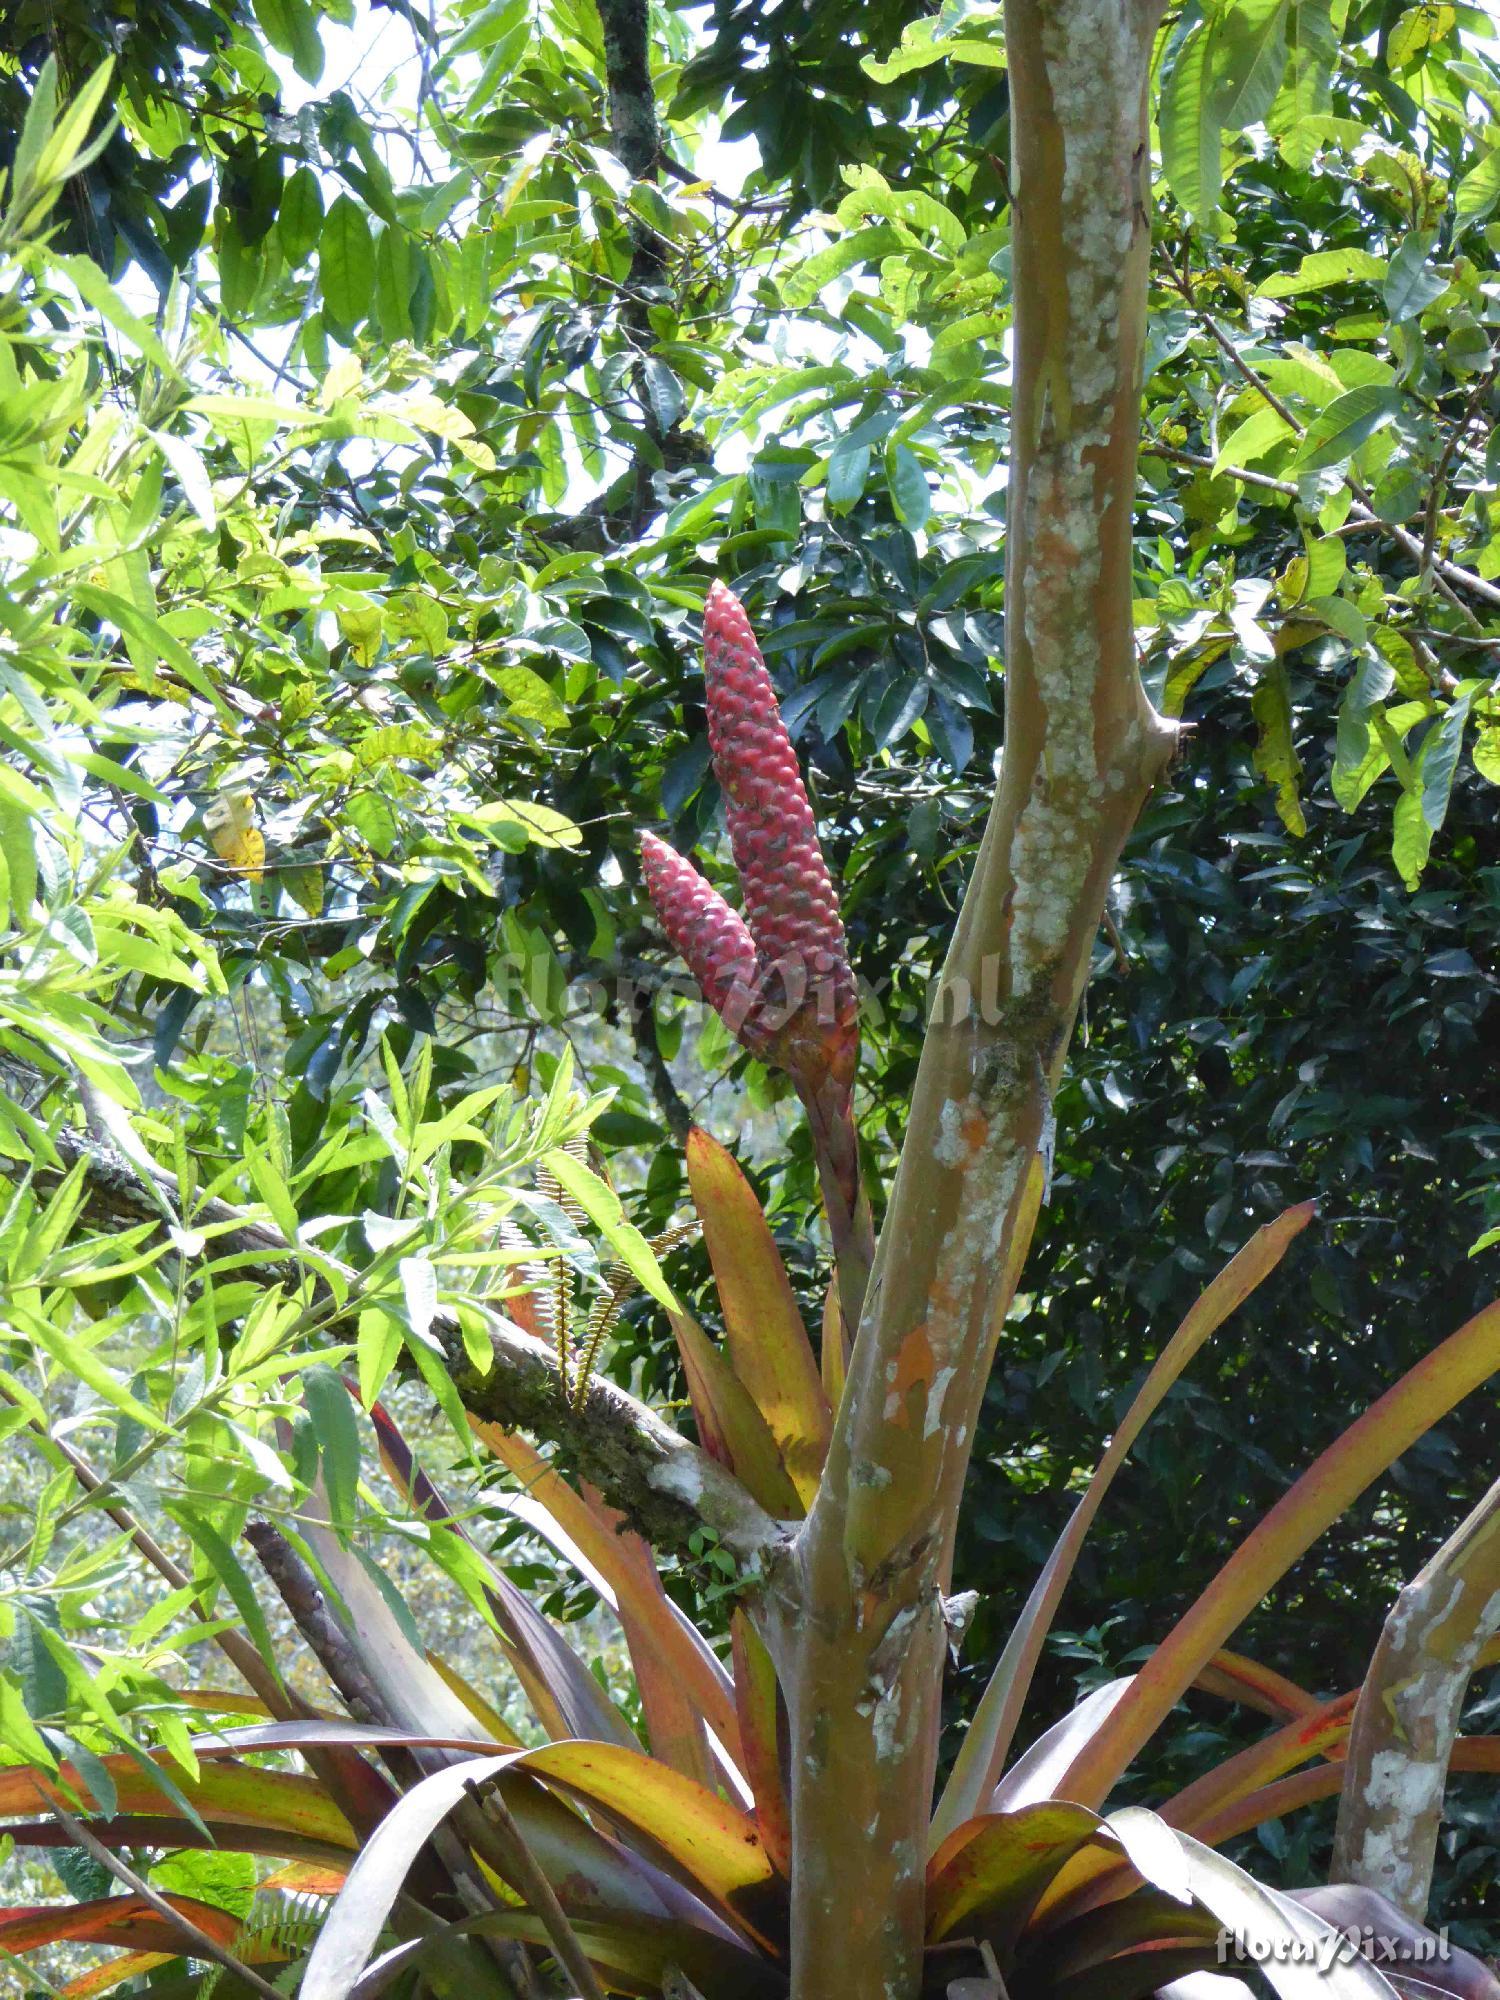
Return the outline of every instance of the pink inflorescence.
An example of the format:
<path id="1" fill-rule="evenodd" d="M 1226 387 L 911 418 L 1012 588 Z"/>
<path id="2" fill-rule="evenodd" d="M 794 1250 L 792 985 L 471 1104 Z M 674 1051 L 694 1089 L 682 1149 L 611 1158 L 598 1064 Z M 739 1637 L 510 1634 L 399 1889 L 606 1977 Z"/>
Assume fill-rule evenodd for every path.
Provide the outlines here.
<path id="1" fill-rule="evenodd" d="M 687 964 L 705 998 L 737 1036 L 758 1053 L 765 1053 L 765 1037 L 755 1032 L 759 976 L 754 939 L 739 916 L 690 861 L 648 831 L 640 836 L 645 889 L 670 939 Z"/>
<path id="2" fill-rule="evenodd" d="M 856 1048 L 857 993 L 833 885 L 819 845 L 812 810 L 764 661 L 742 605 L 717 581 L 710 590 L 705 613 L 705 664 L 710 751 L 724 797 L 733 856 L 743 885 L 747 922 L 741 922 L 689 863 L 649 835 L 643 837 L 646 885 L 654 905 L 707 997 L 746 1046 L 777 1061 L 803 1083 L 828 1075 L 845 1088 L 852 1079 Z M 724 1001 L 734 1003 L 740 1019 L 731 1019 Z"/>

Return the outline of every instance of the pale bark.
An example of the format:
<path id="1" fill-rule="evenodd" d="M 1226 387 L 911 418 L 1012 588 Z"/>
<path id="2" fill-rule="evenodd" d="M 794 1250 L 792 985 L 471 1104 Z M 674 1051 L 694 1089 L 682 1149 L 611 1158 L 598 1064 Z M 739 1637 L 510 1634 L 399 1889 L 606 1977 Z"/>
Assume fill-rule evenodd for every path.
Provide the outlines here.
<path id="1" fill-rule="evenodd" d="M 1499 1480 L 1429 1564 L 1402 1590 L 1384 1626 L 1356 1707 L 1348 1741 L 1331 1878 L 1378 1891 L 1418 1923 L 1426 1917 L 1448 1769 L 1467 1689 L 1487 1641 L 1500 1629 L 1500 1485 Z"/>
<path id="2" fill-rule="evenodd" d="M 1043 1133 L 1113 870 L 1141 804 L 1172 753 L 1173 731 L 1149 706 L 1136 671 L 1131 618 L 1131 534 L 1149 245 L 1147 76 L 1157 9 L 1126 0 L 1012 0 L 1006 12 L 1013 137 L 1012 208 L 1016 351 L 1008 512 L 1006 742 L 997 795 L 946 967 L 827 1469 L 813 1508 L 778 1582 L 795 1611 L 777 1646 L 793 1723 L 793 2000 L 909 2000 L 920 1984 L 924 1867 L 945 1641 L 942 1608 L 960 1494 L 1006 1299 L 1001 1282 L 1031 1160 Z"/>

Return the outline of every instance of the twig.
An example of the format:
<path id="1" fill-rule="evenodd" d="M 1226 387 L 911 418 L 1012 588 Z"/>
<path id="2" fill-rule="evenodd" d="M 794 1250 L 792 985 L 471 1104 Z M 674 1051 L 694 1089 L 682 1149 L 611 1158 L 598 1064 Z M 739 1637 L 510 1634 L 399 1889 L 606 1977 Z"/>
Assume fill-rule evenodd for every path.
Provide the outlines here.
<path id="1" fill-rule="evenodd" d="M 1472 420 L 1500 370 L 1500 361 L 1496 361 L 1484 374 L 1473 390 L 1462 413 L 1447 439 L 1432 478 L 1427 504 L 1419 579 L 1424 587 L 1432 571 L 1441 498 L 1450 468 Z"/>
<path id="2" fill-rule="evenodd" d="M 1107 905 L 1103 912 L 1102 921 L 1116 956 L 1117 968 L 1122 976 L 1129 976 L 1134 970 L 1133 962 L 1128 954 L 1116 922 Z"/>
<path id="3" fill-rule="evenodd" d="M 1176 287 L 1194 316 L 1215 342 L 1234 368 L 1282 418 L 1299 438 L 1305 434 L 1305 427 L 1289 408 L 1245 360 L 1215 318 L 1201 303 L 1192 290 L 1190 272 L 1180 271 L 1168 250 L 1166 260 Z"/>
<path id="4" fill-rule="evenodd" d="M 48 1800 L 50 1811 L 70 1838 L 104 1867 L 115 1879 L 143 1901 L 184 1937 L 192 1956 L 213 1961 L 261 1995 L 263 2000 L 285 2000 L 285 1995 L 201 1929 L 98 1840 L 85 1825 L 72 1817 L 57 1802 Z"/>
<path id="5" fill-rule="evenodd" d="M 510 1875 L 513 1887 L 526 1899 L 543 1923 L 560 1965 L 576 1986 L 580 2000 L 606 2000 L 594 1971 L 551 1885 L 536 1862 L 498 1788 L 485 1793 L 472 1782 L 466 1788 L 483 1815 L 501 1835 L 510 1852 Z"/>
<path id="6" fill-rule="evenodd" d="M 1442 557 L 1434 557 L 1432 566 L 1436 577 L 1500 610 L 1500 586 Z M 1369 506 L 1356 500 L 1351 510 L 1363 528 L 1396 541 L 1414 560 L 1421 561 L 1422 544 L 1419 538 L 1400 525 L 1384 521 Z M 1237 466 L 1221 466 L 1220 474 L 1256 488 L 1294 499 L 1301 497 L 1297 484 Z M 1142 440 L 1145 454 L 1212 472 L 1217 462 L 1212 458 L 1172 446 L 1152 437 Z M 1477 626 L 1473 613 L 1467 605 L 1461 605 L 1462 614 Z"/>
<path id="7" fill-rule="evenodd" d="M 262 1519 L 249 1522 L 243 1533 L 289 1612 L 296 1627 L 333 1684 L 349 1713 L 360 1721 L 395 1727 L 399 1720 L 388 1712 L 362 1663 L 359 1654 L 330 1608 L 312 1572 L 277 1528 Z"/>
<path id="8" fill-rule="evenodd" d="M 630 1025 L 637 1055 L 653 1098 L 673 1136 L 680 1142 L 685 1142 L 692 1123 L 691 1113 L 675 1083 L 657 1037 L 653 994 L 641 986 L 633 984 L 628 999 Z"/>
<path id="9" fill-rule="evenodd" d="M 1354 499 L 1354 510 L 1375 530 L 1386 534 L 1417 562 L 1421 577 L 1430 573 L 1464 589 L 1488 603 L 1500 607 L 1500 588 L 1475 574 L 1433 557 L 1429 540 L 1420 540 L 1402 525 L 1382 521 L 1371 505 L 1365 486 L 1351 471 L 1342 476 Z M 1192 312 L 1241 377 L 1274 409 L 1297 438 L 1306 436 L 1306 427 L 1243 357 L 1225 331 L 1191 291 L 1190 275 L 1180 271 L 1168 252 L 1167 262 L 1175 285 Z M 1429 528 L 1435 537 L 1435 518 L 1431 512 L 1440 479 L 1445 473 L 1458 437 L 1467 426 L 1473 407 L 1500 367 L 1498 363 L 1474 395 L 1434 481 L 1433 495 L 1429 502 Z M 1440 582 L 1438 587 L 1477 629 L 1478 619 Z M 1282 483 L 1263 480 L 1254 482 L 1292 492 L 1297 490 Z M 1244 478 L 1248 475 L 1234 471 L 1231 476 Z M 1212 461 L 1190 461 L 1212 465 Z"/>

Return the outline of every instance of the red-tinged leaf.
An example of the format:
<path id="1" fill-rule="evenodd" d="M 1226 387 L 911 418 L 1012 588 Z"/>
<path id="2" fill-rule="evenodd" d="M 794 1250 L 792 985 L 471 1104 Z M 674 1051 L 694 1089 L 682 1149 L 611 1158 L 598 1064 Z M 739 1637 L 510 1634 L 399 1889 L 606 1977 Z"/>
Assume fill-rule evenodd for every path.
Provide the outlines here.
<path id="1" fill-rule="evenodd" d="M 1206 1992 L 1223 1991 L 1223 2000 L 1250 2000 L 1250 1989 L 1234 1979 L 1221 1979 L 1215 1970 L 1217 1945 L 1213 1940 L 1189 1940 L 1162 1939 L 1151 1942 L 1059 1982 L 1053 1990 L 1054 2000 L 1148 2000 L 1148 1995 L 1165 1994 L 1168 2000 L 1201 2000 L 1191 1985 L 1191 1975 L 1214 1972 L 1215 1985 Z M 1215 1922 L 1215 1934 L 1222 1928 Z"/>
<path id="2" fill-rule="evenodd" d="M 327 1747 L 347 1747 L 363 1749 L 425 1749 L 473 1751 L 477 1747 L 471 1734 L 435 1734 L 349 1720 L 294 1720 L 244 1725 L 206 1737 L 193 1738 L 193 1746 L 200 1759 L 210 1759 L 243 1751 L 257 1752 L 294 1750 L 304 1754 Z"/>
<path id="3" fill-rule="evenodd" d="M 727 1882 L 732 1874 L 722 1838 L 716 1847 L 710 1823 L 716 1811 L 732 1815 L 733 1809 L 641 1755 L 590 1743 L 568 1743 L 531 1753 L 508 1752 L 489 1758 L 469 1759 L 423 1778 L 407 1792 L 362 1849 L 327 1917 L 304 1974 L 300 2000 L 344 2000 L 359 1979 L 416 1857 L 435 1829 L 469 1793 L 540 1762 L 534 1776 L 607 1806 L 613 1819 L 627 1823 L 656 1808 L 664 1790 L 679 1818 L 666 1828 L 669 1843 L 705 1862 L 705 1874 Z M 548 1854 L 560 1894 L 579 1895 L 579 1882 L 568 1880 L 573 1867 L 597 1869 L 605 1849 L 621 1852 L 579 1820 L 576 1830 L 569 1825 L 564 1852 Z M 544 1848 L 563 1837 L 556 1816 L 522 1820 L 523 1836 Z M 613 1893 L 624 1880 L 635 1898 L 650 1878 L 629 1867 L 630 1856 L 621 1853 Z M 752 1829 L 746 1857 L 738 1857 L 736 1893 L 744 1897 L 750 1885 L 744 1878 L 754 1865 Z M 723 1929 L 706 1910 L 700 1935 L 725 1942 Z M 629 1765 L 633 1783 L 622 1783 L 610 1760 Z M 524 1807 L 524 1795 L 512 1789 L 507 1800 Z"/>
<path id="4" fill-rule="evenodd" d="M 523 1769 L 503 1773 L 496 1782 L 530 1852 L 568 1912 L 601 1917 L 641 1917 L 685 1923 L 734 1943 L 738 1934 L 680 1882 L 593 1825 L 555 1791 Z"/>
<path id="5" fill-rule="evenodd" d="M 1324 1763 L 1297 1772 L 1227 1802 L 1201 1818 L 1191 1831 L 1206 1845 L 1216 1847 L 1257 1826 L 1283 1818 L 1325 1798 L 1336 1795 L 1341 1787 L 1343 1773 L 1337 1764 Z"/>
<path id="6" fill-rule="evenodd" d="M 179 1785 L 184 1798 L 209 1822 L 214 1820 L 293 1834 L 339 1849 L 352 1849 L 356 1843 L 352 1828 L 321 1785 L 310 1778 L 225 1761 L 204 1764 L 196 1781 L 183 1777 Z M 128 1753 L 120 1752 L 102 1758 L 115 1783 L 117 1810 L 121 1816 L 140 1814 L 173 1818 L 172 1802 L 148 1780 Z M 26 1766 L 0 1770 L 0 1818 L 32 1814 L 56 1798 L 68 1801 L 48 1779 Z M 75 1766 L 65 1762 L 58 1773 L 63 1784 L 80 1798 L 93 1797 Z"/>
<path id="7" fill-rule="evenodd" d="M 736 1609 L 731 1618 L 734 1677 L 744 1768 L 754 1797 L 756 1826 L 770 1862 L 784 1878 L 790 1879 L 792 1861 L 790 1812 L 781 1770 L 778 1681 L 773 1661 L 744 1612 Z"/>
<path id="8" fill-rule="evenodd" d="M 1156 1360 L 1053 1549 L 1016 1624 L 959 1751 L 954 1770 L 934 1818 L 934 1836 L 940 1838 L 961 1819 L 978 1810 L 999 1780 L 1043 1647 L 1088 1532 L 1114 1478 L 1146 1424 L 1208 1338 L 1277 1266 L 1288 1248 L 1315 1215 L 1315 1203 L 1305 1202 L 1289 1209 L 1257 1231 L 1200 1295 Z"/>
<path id="9" fill-rule="evenodd" d="M 1379 1940 L 1383 1955 L 1384 1940 L 1392 1940 L 1405 1947 L 1402 1964 L 1421 1968 L 1405 1980 L 1400 1966 L 1392 1973 L 1398 1988 L 1408 1984 L 1423 1995 L 1446 1994 L 1457 2000 L 1500 2000 L 1500 1978 L 1478 1957 L 1451 1943 L 1405 1913 L 1379 1892 L 1363 1886 L 1337 1884 L 1290 1892 L 1290 1899 L 1309 1910 L 1337 1930 L 1367 1940 Z"/>
<path id="10" fill-rule="evenodd" d="M 478 1423 L 473 1427 L 520 1482 L 526 1500 L 545 1514 L 577 1552 L 608 1588 L 625 1632 L 655 1754 L 702 1782 L 709 1782 L 708 1751 L 701 1724 L 708 1724 L 731 1757 L 737 1754 L 738 1725 L 728 1678 L 700 1634 L 665 1595 L 650 1548 L 597 1495 L 577 1493 L 529 1441 L 494 1424 Z M 543 1534 L 549 1533 L 548 1518 L 533 1521 Z M 670 1742 L 679 1755 L 666 1754 Z"/>
<path id="11" fill-rule="evenodd" d="M 1135 1678 L 1127 1675 L 1094 1690 L 1036 1740 L 997 1785 L 987 1805 L 990 1813 L 1011 1813 L 1059 1796 L 1057 1787 L 1084 1744 L 1091 1739 L 1122 1700 L 1128 1699 Z"/>
<path id="12" fill-rule="evenodd" d="M 1199 1673 L 1193 1684 L 1200 1689 L 1258 1710 L 1279 1722 L 1317 1710 L 1323 1705 L 1318 1697 L 1281 1674 L 1241 1654 L 1221 1649 Z"/>
<path id="13" fill-rule="evenodd" d="M 0 1948 L 14 1955 L 61 1941 L 116 1946 L 177 1956 L 184 1952 L 184 1936 L 140 1896 L 132 1893 L 80 1903 L 0 1910 Z M 239 1929 L 239 1920 L 220 1908 L 188 1897 L 170 1896 L 163 1899 L 199 1929 L 227 1948 L 232 1946 Z"/>
<path id="14" fill-rule="evenodd" d="M 654 1757 L 697 1782 L 713 1787 L 724 1764 L 716 1766 L 703 1701 L 713 1700 L 716 1723 L 728 1718 L 733 1730 L 727 1741 L 719 1727 L 714 1729 L 729 1774 L 740 1779 L 738 1729 L 727 1675 L 680 1609 L 666 1597 L 651 1551 L 641 1538 L 624 1528 L 624 1516 L 609 1508 L 593 1488 L 584 1487 L 584 1496 L 591 1510 L 606 1527 L 612 1521 L 620 1524 L 614 1551 L 620 1566 L 617 1581 L 617 1610 L 641 1704 L 647 1742 Z"/>
<path id="15" fill-rule="evenodd" d="M 523 1753 L 523 1768 L 589 1806 L 604 1810 L 620 1834 L 673 1873 L 698 1896 L 729 1916 L 759 1944 L 773 1946 L 784 1924 L 781 1892 L 752 1818 L 740 1808 L 640 1753 L 595 1743 L 572 1742 Z"/>
<path id="16" fill-rule="evenodd" d="M 1102 1800 L 1221 1645 L 1309 1546 L 1402 1454 L 1500 1366 L 1500 1303 L 1482 1311 L 1425 1357 L 1329 1447 L 1252 1532 L 1142 1668 L 1132 1698 L 1117 1708 L 1074 1765 L 1063 1786 L 1066 1795 L 1094 1804 Z"/>
<path id="17" fill-rule="evenodd" d="M 340 1748 L 324 1752 L 311 1768 L 358 1833 L 366 1832 L 380 1821 L 395 1795 L 387 1778 L 363 1757 Z M 230 1691 L 194 1689 L 175 1689 L 174 1702 L 210 1714 L 239 1715 L 271 1719 L 273 1711 L 259 1698 Z M 310 1718 L 324 1713 L 298 1701 L 295 1712 Z"/>
<path id="18" fill-rule="evenodd" d="M 90 1831 L 113 1852 L 149 1847 L 201 1849 L 249 1854 L 327 1864 L 347 1861 L 352 1846 L 305 1837 L 280 1828 L 243 1824 L 217 1817 L 209 1819 L 206 1830 L 160 1812 L 89 1819 Z M 37 1821 L 11 1821 L 0 1828 L 19 1847 L 66 1848 L 75 1844 L 56 1818 Z"/>
<path id="19" fill-rule="evenodd" d="M 1101 1821 L 1083 1807 L 1052 1800 L 1014 1813 L 978 1816 L 955 1829 L 933 1855 L 927 1875 L 927 1925 L 930 1944 L 954 1936 L 982 1936 L 999 1950 L 1009 1950 L 1040 1896 L 1061 1869 L 1084 1845 L 1098 1838 Z"/>
<path id="20" fill-rule="evenodd" d="M 645 1918 L 591 1919 L 570 1919 L 575 1935 L 611 1992 L 656 1997 L 672 1990 L 671 1976 L 674 1971 L 715 2000 L 780 2000 L 786 1989 L 784 1977 L 770 1961 L 738 1944 L 700 1932 L 689 1925 Z M 373 2000 L 401 1973 L 422 1962 L 443 1939 L 458 1936 L 509 1937 L 547 1947 L 550 1942 L 541 1920 L 525 1910 L 491 1912 L 395 1948 L 376 1961 L 349 1994 L 349 2000 Z"/>
<path id="21" fill-rule="evenodd" d="M 116 1958 L 102 1961 L 77 1976 L 58 1989 L 62 2000 L 94 2000 L 128 1980 L 141 1976 L 170 1961 L 178 1953 L 156 1952 L 131 1952 Z"/>
<path id="22" fill-rule="evenodd" d="M 694 1415 L 703 1449 L 720 1463 L 727 1465 L 759 1504 L 776 1519 L 798 1519 L 805 1513 L 803 1502 L 788 1473 L 775 1437 L 751 1396 L 716 1345 L 690 1315 L 678 1311 L 669 1315 L 683 1364 Z"/>
<path id="23" fill-rule="evenodd" d="M 1138 1946 L 1203 1939 L 1216 1941 L 1223 1928 L 1213 1913 L 1187 1905 L 1157 1889 L 1145 1888 L 1091 1911 L 1044 1935 L 1038 1948 L 1048 1984 L 1061 1983 L 1103 1964 L 1117 1965 L 1118 1956 Z M 1026 1957 L 1023 1945 L 1018 1983 L 1023 1980 Z"/>
<path id="24" fill-rule="evenodd" d="M 805 1506 L 812 1504 L 831 1434 L 831 1412 L 818 1367 L 783 1264 L 754 1192 L 729 1152 L 696 1126 L 689 1134 L 686 1151 L 689 1180 L 715 1276 L 731 1364 L 775 1436 L 791 1480 Z"/>
<path id="25" fill-rule="evenodd" d="M 593 1830 L 578 1814 L 521 1771 L 503 1776 L 500 1784 L 528 1842 L 566 1902 L 587 1892 L 587 1905 L 621 1911 L 681 1917 L 711 1929 L 717 1923 L 707 1908 L 686 1895 L 676 1881 Z M 229 1732 L 226 1740 L 196 1739 L 200 1757 L 225 1753 L 226 1749 L 310 1752 L 333 1745 L 370 1749 L 465 1750 L 472 1747 L 466 1739 L 427 1736 L 377 1725 L 294 1721 L 281 1724 L 255 1725 Z M 333 1885 L 337 1889 L 348 1870 L 339 1870 Z"/>
<path id="26" fill-rule="evenodd" d="M 1246 1800 L 1313 1757 L 1335 1757 L 1342 1751 L 1358 1690 L 1354 1690 L 1303 1715 L 1218 1765 L 1168 1800 L 1159 1814 L 1167 1824 L 1190 1832 L 1209 1845 L 1218 1845 L 1230 1835 L 1220 1829 L 1229 1825 L 1238 1833 L 1273 1816 L 1257 1804 L 1253 1817 L 1241 1823 L 1235 1809 L 1237 1801 Z M 1107 1903 L 1118 1895 L 1129 1865 L 1096 1851 L 1080 1857 L 1066 1884 L 1066 1908 L 1073 1914 Z M 1339 1788 L 1336 1776 L 1327 1790 Z"/>
<path id="27" fill-rule="evenodd" d="M 1314 1758 L 1338 1756 L 1346 1740 L 1358 1690 L 1352 1690 L 1309 1714 L 1301 1716 L 1222 1763 L 1174 1795 L 1161 1807 L 1161 1816 L 1170 1824 L 1196 1833 L 1201 1822 L 1230 1800 L 1243 1796 Z"/>
<path id="28" fill-rule="evenodd" d="M 379 1402 L 371 1410 L 382 1462 L 392 1480 L 422 1518 L 445 1528 L 460 1543 L 480 1585 L 484 1606 L 542 1730 L 550 1737 L 594 1736 L 623 1743 L 633 1740 L 627 1724 L 577 1654 L 501 1569 L 473 1543 L 436 1485 L 421 1468 L 401 1432 Z"/>
<path id="29" fill-rule="evenodd" d="M 1300 1771 L 1225 1803 L 1195 1825 L 1193 1834 L 1206 1845 L 1218 1846 L 1244 1832 L 1339 1793 L 1345 1776 L 1341 1764 L 1334 1760 Z M 1500 1736 L 1458 1738 L 1450 1756 L 1450 1771 L 1500 1775 Z"/>

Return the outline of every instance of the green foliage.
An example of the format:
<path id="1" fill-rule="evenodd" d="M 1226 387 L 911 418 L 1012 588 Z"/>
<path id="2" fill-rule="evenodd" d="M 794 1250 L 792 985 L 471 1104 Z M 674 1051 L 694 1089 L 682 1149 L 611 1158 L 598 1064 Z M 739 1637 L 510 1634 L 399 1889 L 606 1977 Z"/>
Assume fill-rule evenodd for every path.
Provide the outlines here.
<path id="1" fill-rule="evenodd" d="M 1009 301 L 1008 92 L 998 8 L 817 7 L 655 23 L 658 97 L 674 172 L 632 183 L 612 155 L 600 24 L 573 1 L 412 11 L 287 0 L 125 9 L 55 0 L 5 16 L 0 303 L 0 1153 L 6 1166 L 0 1425 L 23 1481 L 0 1550 L 0 1735 L 7 1757 L 48 1769 L 70 1756 L 102 1802 L 113 1751 L 170 1800 L 194 1769 L 178 1687 L 205 1647 L 232 1628 L 284 1668 L 239 1532 L 251 1510 L 294 1524 L 319 1490 L 355 1560 L 426 1531 L 379 1500 L 361 1404 L 417 1375 L 457 1435 L 463 1415 L 431 1345 L 434 1315 L 452 1313 L 476 1369 L 529 1261 L 565 1275 L 588 1360 L 680 1399 L 651 1253 L 685 1192 L 662 1122 L 703 1085 L 709 1119 L 748 1129 L 791 1278 L 814 1311 L 828 1275 L 806 1138 L 780 1135 L 782 1087 L 674 995 L 643 1022 L 618 982 L 669 976 L 639 895 L 631 829 L 648 821 L 712 848 L 719 817 L 693 655 L 705 583 L 722 571 L 750 602 L 811 782 L 871 1003 L 861 1113 L 872 1158 L 900 1139 L 928 980 L 945 946 L 999 745 Z M 1311 1277 L 1282 1275 L 1116 1496 L 1067 1614 L 1083 1637 L 1043 1666 L 1038 1718 L 1151 1642 L 1211 1561 L 1222 1520 L 1272 1496 L 1344 1409 L 1425 1352 L 1433 1299 L 1479 1296 L 1495 1241 L 1494 957 L 1500 733 L 1494 285 L 1500 72 L 1474 9 L 1237 1 L 1176 15 L 1161 47 L 1155 266 L 1134 600 L 1152 692 L 1194 731 L 1128 856 L 1116 908 L 1129 975 L 1101 947 L 1087 1039 L 1061 1098 L 1052 1201 L 990 1400 L 999 1444 L 977 1464 L 959 1575 L 1007 1603 L 1045 1549 L 1123 1394 L 1217 1257 L 1293 1198 L 1324 1196 Z M 1355 1516 L 1260 1617 L 1268 1656 L 1347 1682 L 1393 1588 L 1451 1521 L 1492 1425 L 1438 1429 L 1402 1462 L 1397 1499 Z M 584 1125 L 618 1163 L 621 1202 L 580 1180 L 586 1229 L 532 1183 Z M 148 1210 L 97 1214 L 73 1172 L 86 1129 L 157 1190 Z M 598 1601 L 497 1509 L 484 1530 L 570 1614 Z M 143 1603 L 135 1549 L 102 1502 L 166 1540 L 186 1579 Z M 343 57 L 376 24 L 396 54 L 389 98 Z M 1196 1720 L 1163 1767 L 1184 1777 L 1236 1727 Z M 1475 1809 L 1451 1866 L 1488 1885 L 1497 1855 Z M 270 1288 L 245 1275 L 257 1225 L 292 1243 Z M 709 1317 L 705 1258 L 680 1249 L 672 1289 Z M 1002 1636 L 982 1610 L 969 1657 L 992 1657 Z M 614 1256 L 647 1288 L 624 1303 Z"/>

